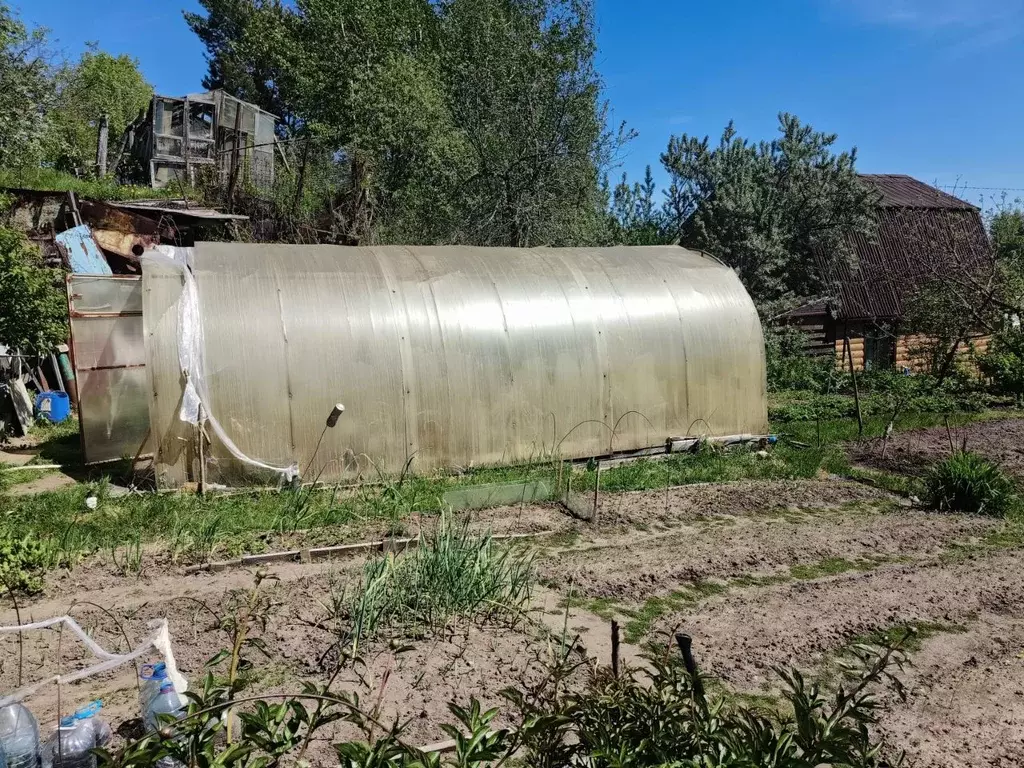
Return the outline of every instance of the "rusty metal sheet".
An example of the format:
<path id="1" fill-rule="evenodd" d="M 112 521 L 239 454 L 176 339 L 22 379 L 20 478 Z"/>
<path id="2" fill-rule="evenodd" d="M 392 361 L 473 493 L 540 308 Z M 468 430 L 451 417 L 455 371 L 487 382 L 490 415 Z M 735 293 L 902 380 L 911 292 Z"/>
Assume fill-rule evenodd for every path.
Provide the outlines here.
<path id="1" fill-rule="evenodd" d="M 579 458 L 660 445 L 670 436 L 760 434 L 767 430 L 765 363 L 761 328 L 755 307 L 734 272 L 708 256 L 676 247 L 583 249 L 509 249 L 457 247 L 349 247 L 201 243 L 192 254 L 203 334 L 209 409 L 245 455 L 276 466 L 299 465 L 311 477 L 327 481 L 401 471 L 409 460 L 414 472 L 560 457 Z M 151 421 L 158 447 L 157 472 L 162 485 L 177 485 L 195 472 L 195 451 L 189 451 L 190 429 L 177 419 L 183 383 L 177 352 L 182 277 L 154 268 L 144 258 L 143 293 Z M 251 480 L 216 440 L 209 450 L 208 481 L 234 483 Z M 338 401 L 348 409 L 313 457 L 326 417 Z"/>

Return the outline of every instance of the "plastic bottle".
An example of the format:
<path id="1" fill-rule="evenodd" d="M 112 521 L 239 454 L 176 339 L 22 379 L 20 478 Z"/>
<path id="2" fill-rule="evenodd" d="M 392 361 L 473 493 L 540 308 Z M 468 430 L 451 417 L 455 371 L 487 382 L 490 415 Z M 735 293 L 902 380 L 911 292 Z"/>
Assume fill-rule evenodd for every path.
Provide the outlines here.
<path id="1" fill-rule="evenodd" d="M 47 741 L 42 750 L 42 768 L 96 768 L 97 763 L 96 756 L 90 751 L 97 746 L 94 726 L 86 720 L 80 720 L 76 715 L 61 718 L 59 727 Z"/>
<path id="2" fill-rule="evenodd" d="M 85 726 L 91 729 L 94 735 L 95 742 L 95 746 L 100 747 L 106 746 L 112 738 L 112 731 L 109 725 L 97 716 L 102 708 L 102 701 L 96 700 L 74 713 L 75 718 Z"/>
<path id="3" fill-rule="evenodd" d="M 186 704 L 183 698 L 176 693 L 173 683 L 168 680 L 161 687 L 160 691 L 152 700 L 144 715 L 144 724 L 147 732 L 153 732 L 162 727 L 161 716 L 170 715 L 176 718 L 184 717 Z M 184 768 L 183 764 L 168 755 L 159 759 L 156 764 L 156 768 Z"/>
<path id="4" fill-rule="evenodd" d="M 144 717 L 151 701 L 159 692 L 163 684 L 169 680 L 165 662 L 159 662 L 142 666 L 140 674 L 141 683 L 139 695 L 140 715 Z"/>
<path id="5" fill-rule="evenodd" d="M 6 761 L 7 768 L 36 768 L 39 760 L 39 730 L 37 721 L 30 711 L 21 703 L 12 703 L 0 709 L 0 748 Z"/>
<path id="6" fill-rule="evenodd" d="M 145 728 L 149 733 L 158 730 L 161 726 L 161 715 L 171 715 L 178 719 L 184 715 L 185 704 L 181 697 L 176 693 L 172 683 L 168 680 L 162 686 L 157 696 L 152 699 L 144 717 Z"/>

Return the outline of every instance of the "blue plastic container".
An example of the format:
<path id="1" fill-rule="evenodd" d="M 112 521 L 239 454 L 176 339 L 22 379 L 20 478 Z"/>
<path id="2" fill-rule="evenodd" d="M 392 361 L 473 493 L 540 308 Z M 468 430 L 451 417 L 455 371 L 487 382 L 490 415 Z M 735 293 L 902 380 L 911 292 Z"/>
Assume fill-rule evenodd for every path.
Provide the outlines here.
<path id="1" fill-rule="evenodd" d="M 70 415 L 70 401 L 67 394 L 59 391 L 45 391 L 36 396 L 35 403 L 35 409 L 38 416 L 54 423 L 64 422 Z"/>

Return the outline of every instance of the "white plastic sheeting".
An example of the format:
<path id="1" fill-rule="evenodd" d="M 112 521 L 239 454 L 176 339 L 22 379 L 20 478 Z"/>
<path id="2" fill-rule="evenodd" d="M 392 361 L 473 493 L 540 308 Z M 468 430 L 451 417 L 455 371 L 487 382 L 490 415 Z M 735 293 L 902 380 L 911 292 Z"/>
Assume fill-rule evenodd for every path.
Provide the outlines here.
<path id="1" fill-rule="evenodd" d="M 109 652 L 96 643 L 71 616 L 61 616 L 24 625 L 0 626 L 0 634 L 32 632 L 64 626 L 77 636 L 99 662 L 93 665 L 64 675 L 55 675 L 25 686 L 0 699 L 0 707 L 25 700 L 46 686 L 52 684 L 63 686 L 103 673 L 130 663 L 143 656 L 150 655 L 155 652 L 161 656 L 166 664 L 169 678 L 174 684 L 177 692 L 184 693 L 187 689 L 187 682 L 177 668 L 166 620 L 158 620 L 150 624 L 150 635 L 137 647 L 123 654 Z"/>
<path id="2" fill-rule="evenodd" d="M 250 467 L 279 475 L 288 483 L 299 474 L 296 463 L 285 467 L 276 467 L 249 457 L 241 451 L 226 432 L 210 407 L 205 373 L 203 319 L 200 309 L 196 282 L 189 265 L 192 258 L 191 249 L 159 246 L 147 255 L 147 265 L 160 264 L 164 269 L 181 277 L 182 291 L 178 307 L 178 362 L 184 383 L 179 414 L 180 421 L 196 426 L 210 425 L 221 446 L 236 460 Z"/>

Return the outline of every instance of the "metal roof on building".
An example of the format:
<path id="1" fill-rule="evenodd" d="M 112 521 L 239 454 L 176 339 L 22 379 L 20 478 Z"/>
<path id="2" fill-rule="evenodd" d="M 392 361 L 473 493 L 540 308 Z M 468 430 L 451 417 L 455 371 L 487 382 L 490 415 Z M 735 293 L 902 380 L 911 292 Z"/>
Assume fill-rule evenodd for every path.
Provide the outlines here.
<path id="1" fill-rule="evenodd" d="M 907 175 L 897 174 L 860 174 L 861 181 L 875 189 L 882 196 L 878 206 L 885 207 L 931 209 L 977 210 L 976 206 Z"/>
<path id="2" fill-rule="evenodd" d="M 849 320 L 891 320 L 903 317 L 908 302 L 923 285 L 949 271 L 978 270 L 990 260 L 990 244 L 978 208 L 908 176 L 898 175 L 861 175 L 862 180 L 876 189 L 881 196 L 876 212 L 877 232 L 872 236 L 856 235 L 849 239 L 855 253 L 855 263 L 851 264 L 827 254 L 819 254 L 819 267 L 838 299 L 837 315 Z"/>

